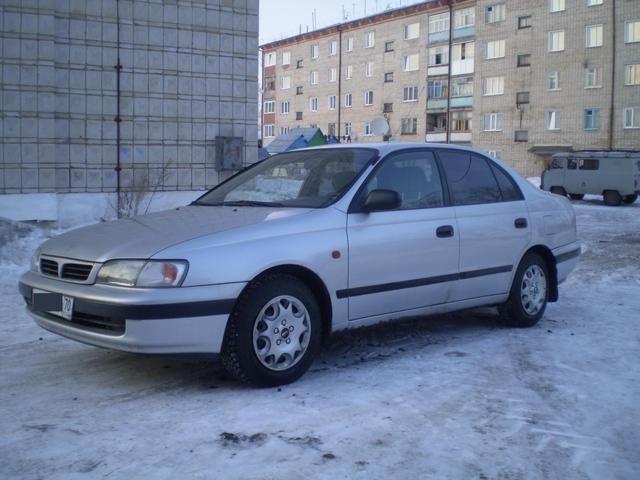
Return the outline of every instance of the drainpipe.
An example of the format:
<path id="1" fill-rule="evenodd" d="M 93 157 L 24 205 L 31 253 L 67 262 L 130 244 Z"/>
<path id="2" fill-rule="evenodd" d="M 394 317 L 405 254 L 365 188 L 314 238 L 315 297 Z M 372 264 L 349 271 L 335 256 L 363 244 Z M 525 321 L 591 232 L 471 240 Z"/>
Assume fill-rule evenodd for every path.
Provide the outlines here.
<path id="1" fill-rule="evenodd" d="M 616 56 L 616 4 L 615 0 L 612 0 L 612 44 L 611 48 L 612 52 L 611 79 L 610 111 L 609 125 L 608 146 L 609 150 L 613 150 L 613 143 L 615 119 L 614 105 L 615 99 L 615 84 Z"/>
<path id="2" fill-rule="evenodd" d="M 448 65 L 447 93 L 446 128 L 446 143 L 450 143 L 450 112 L 451 90 L 451 78 L 452 56 L 452 44 L 453 22 L 452 2 L 450 1 L 448 2 L 449 10 L 449 16 L 450 24 L 449 29 L 448 50 L 448 54 L 449 58 Z"/>
<path id="3" fill-rule="evenodd" d="M 117 109 L 116 116 L 114 120 L 116 123 L 116 145 L 117 151 L 115 172 L 117 176 L 116 180 L 117 212 L 117 217 L 121 218 L 121 166 L 121 121 L 122 123 L 120 106 L 121 94 L 121 76 L 122 66 L 120 60 L 120 28 L 119 5 L 119 0 L 116 0 L 117 40 L 117 63 L 114 67 L 116 70 L 116 79 Z"/>
<path id="4" fill-rule="evenodd" d="M 339 57 L 338 72 L 338 94 L 336 102 L 337 102 L 337 137 L 339 142 L 341 135 L 341 94 L 342 72 L 342 28 L 338 26 L 339 36 L 338 47 L 339 51 L 338 53 Z"/>

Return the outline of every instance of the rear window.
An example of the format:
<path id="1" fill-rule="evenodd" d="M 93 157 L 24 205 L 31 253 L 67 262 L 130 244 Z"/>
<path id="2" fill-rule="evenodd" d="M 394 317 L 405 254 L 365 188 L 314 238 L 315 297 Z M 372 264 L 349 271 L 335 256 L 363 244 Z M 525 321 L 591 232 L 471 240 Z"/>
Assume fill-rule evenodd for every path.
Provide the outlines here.
<path id="1" fill-rule="evenodd" d="M 498 183 L 504 201 L 515 201 L 523 199 L 522 193 L 511 177 L 500 168 L 494 162 L 489 162 Z"/>
<path id="2" fill-rule="evenodd" d="M 483 157 L 460 151 L 440 151 L 438 154 L 442 162 L 452 196 L 454 205 L 458 206 L 498 202 L 502 200 L 502 194 L 490 167 Z"/>

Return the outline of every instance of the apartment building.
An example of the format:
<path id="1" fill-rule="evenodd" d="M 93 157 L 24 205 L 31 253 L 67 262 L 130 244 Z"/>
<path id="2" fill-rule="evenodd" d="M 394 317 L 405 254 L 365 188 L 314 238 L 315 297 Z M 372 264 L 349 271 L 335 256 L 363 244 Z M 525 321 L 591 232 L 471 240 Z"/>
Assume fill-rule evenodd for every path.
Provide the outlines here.
<path id="1" fill-rule="evenodd" d="M 636 0 L 494 0 L 456 1 L 438 0 L 405 7 L 263 45 L 263 144 L 292 128 L 315 126 L 346 141 L 368 142 L 384 140 L 473 144 L 514 166 L 524 175 L 538 175 L 554 152 L 592 148 L 640 148 L 640 1 Z M 374 126 L 380 118 L 386 119 L 390 130 L 381 136 Z"/>

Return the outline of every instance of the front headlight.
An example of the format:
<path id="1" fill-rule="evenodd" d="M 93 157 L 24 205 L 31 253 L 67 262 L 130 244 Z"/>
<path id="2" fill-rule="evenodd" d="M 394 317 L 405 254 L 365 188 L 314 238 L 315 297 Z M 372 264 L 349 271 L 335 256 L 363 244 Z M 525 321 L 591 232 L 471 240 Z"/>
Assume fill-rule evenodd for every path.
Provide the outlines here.
<path id="1" fill-rule="evenodd" d="M 39 273 L 39 267 L 41 250 L 38 248 L 33 254 L 30 261 L 30 269 L 32 272 Z"/>
<path id="2" fill-rule="evenodd" d="M 98 272 L 96 282 L 101 283 L 121 286 L 138 287 L 176 287 L 181 284 L 187 271 L 188 262 L 181 260 L 177 261 L 135 260 L 114 260 L 104 264 Z"/>

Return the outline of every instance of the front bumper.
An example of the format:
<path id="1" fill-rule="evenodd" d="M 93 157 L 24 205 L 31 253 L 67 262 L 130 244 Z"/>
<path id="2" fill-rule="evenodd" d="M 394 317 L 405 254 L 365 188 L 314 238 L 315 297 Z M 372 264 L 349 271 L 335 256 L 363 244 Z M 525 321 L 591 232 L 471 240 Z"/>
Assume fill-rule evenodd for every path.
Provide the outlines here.
<path id="1" fill-rule="evenodd" d="M 242 283 L 160 289 L 119 287 L 104 285 L 82 285 L 45 277 L 28 271 L 20 278 L 19 289 L 27 304 L 28 312 L 40 326 L 54 333 L 88 344 L 116 350 L 141 353 L 220 353 L 227 321 L 236 299 L 246 284 Z M 62 303 L 62 295 L 74 298 L 73 314 L 69 320 L 62 317 L 54 305 Z M 37 301 L 43 297 L 47 301 Z"/>

